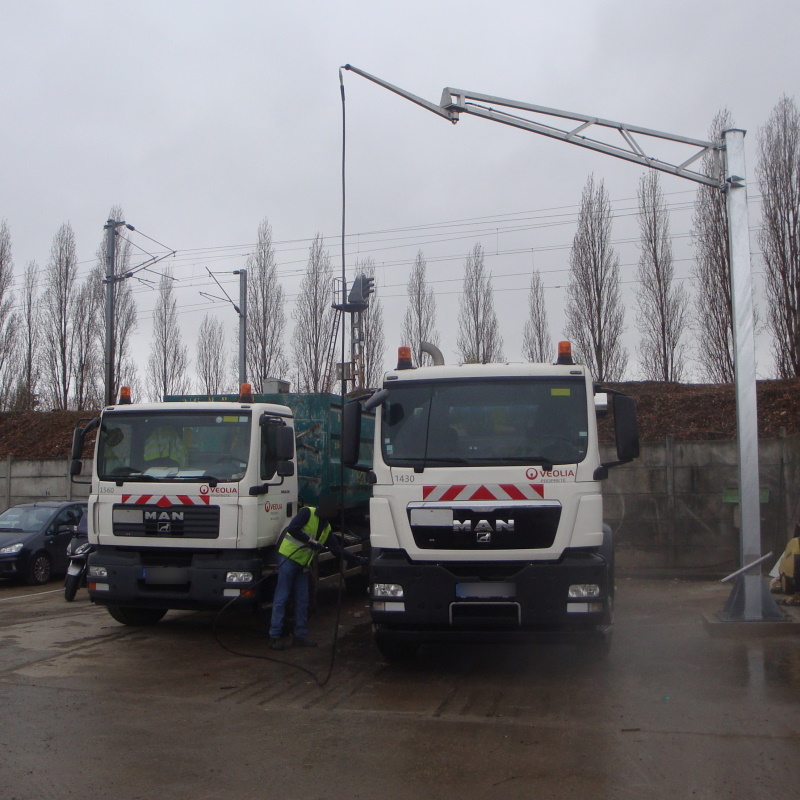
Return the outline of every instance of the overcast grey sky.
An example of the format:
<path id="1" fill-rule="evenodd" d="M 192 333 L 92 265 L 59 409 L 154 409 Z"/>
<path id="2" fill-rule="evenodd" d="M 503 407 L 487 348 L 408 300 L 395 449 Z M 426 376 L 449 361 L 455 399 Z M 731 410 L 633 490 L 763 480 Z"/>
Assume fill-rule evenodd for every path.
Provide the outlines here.
<path id="1" fill-rule="evenodd" d="M 348 62 L 438 103 L 443 86 L 463 88 L 703 138 L 716 111 L 727 106 L 747 134 L 751 229 L 759 224 L 755 162 L 756 134 L 783 93 L 796 97 L 800 70 L 800 5 L 787 0 L 546 2 L 254 2 L 73 2 L 3 0 L 0 30 L 0 152 L 4 153 L 0 216 L 9 223 L 17 275 L 31 258 L 45 266 L 57 227 L 68 220 L 76 232 L 81 275 L 91 268 L 110 206 L 119 204 L 135 228 L 178 251 L 173 263 L 181 325 L 192 356 L 198 323 L 209 309 L 225 322 L 232 349 L 236 318 L 231 307 L 210 305 L 198 292 L 211 288 L 204 268 L 227 273 L 244 265 L 261 218 L 270 218 L 290 315 L 312 236 L 322 232 L 339 273 L 341 110 L 337 68 Z M 604 180 L 617 213 L 614 229 L 625 292 L 629 378 L 638 378 L 635 350 L 636 188 L 642 168 L 551 140 L 466 116 L 455 126 L 350 73 L 346 73 L 348 148 L 348 267 L 360 256 L 374 256 L 386 322 L 387 366 L 392 364 L 405 305 L 405 287 L 416 250 L 423 248 L 438 301 L 437 322 L 446 359 L 455 361 L 458 297 L 465 256 L 477 240 L 485 247 L 507 359 L 518 360 L 532 264 L 542 271 L 554 341 L 561 337 L 569 250 L 580 195 L 589 172 Z M 664 175 L 661 183 L 671 207 L 677 274 L 686 279 L 691 270 L 690 223 L 695 184 Z M 139 325 L 136 356 L 145 365 L 156 291 L 136 283 Z M 771 375 L 768 339 L 760 334 L 759 375 Z"/>

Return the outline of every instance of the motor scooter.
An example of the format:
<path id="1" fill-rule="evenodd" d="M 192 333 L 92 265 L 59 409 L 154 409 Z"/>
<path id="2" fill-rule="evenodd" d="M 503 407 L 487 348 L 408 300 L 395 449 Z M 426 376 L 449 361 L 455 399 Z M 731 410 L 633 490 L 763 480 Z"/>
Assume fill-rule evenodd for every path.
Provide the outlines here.
<path id="1" fill-rule="evenodd" d="M 94 545 L 88 542 L 87 517 L 84 513 L 75 529 L 75 533 L 67 548 L 67 555 L 70 560 L 69 567 L 65 578 L 64 589 L 65 600 L 69 602 L 74 599 L 79 588 L 86 585 L 88 557 L 95 549 Z"/>

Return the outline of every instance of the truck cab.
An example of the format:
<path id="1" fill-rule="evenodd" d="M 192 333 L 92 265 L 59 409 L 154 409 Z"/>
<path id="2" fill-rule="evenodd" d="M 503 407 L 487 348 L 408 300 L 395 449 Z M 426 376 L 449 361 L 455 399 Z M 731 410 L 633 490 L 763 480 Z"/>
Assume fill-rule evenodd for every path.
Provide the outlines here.
<path id="1" fill-rule="evenodd" d="M 610 630 L 614 589 L 611 531 L 603 526 L 601 482 L 608 468 L 638 455 L 635 410 L 629 397 L 615 402 L 618 460 L 603 464 L 599 454 L 593 380 L 584 366 L 572 363 L 571 356 L 556 364 L 474 364 L 397 369 L 384 375 L 383 388 L 365 405 L 376 409 L 371 515 L 371 609 L 378 644 L 388 657 L 411 653 L 423 642 L 478 635 L 513 634 L 536 631 L 592 631 L 607 640 Z M 357 427 L 360 411 L 352 408 L 349 425 Z"/>

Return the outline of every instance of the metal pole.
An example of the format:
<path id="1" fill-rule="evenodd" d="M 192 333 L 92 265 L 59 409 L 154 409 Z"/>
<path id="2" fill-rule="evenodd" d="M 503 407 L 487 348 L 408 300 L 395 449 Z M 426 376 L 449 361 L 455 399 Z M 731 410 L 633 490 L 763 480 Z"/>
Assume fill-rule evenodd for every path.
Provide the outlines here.
<path id="1" fill-rule="evenodd" d="M 105 405 L 113 405 L 115 401 L 114 370 L 114 304 L 115 270 L 115 245 L 117 221 L 109 219 L 104 227 L 107 233 L 106 250 L 106 279 L 105 336 Z"/>
<path id="2" fill-rule="evenodd" d="M 247 381 L 246 364 L 246 346 L 247 324 L 247 269 L 239 269 L 240 285 L 239 324 L 239 381 L 240 385 Z M 257 386 L 256 391 L 262 390 Z"/>
<path id="3" fill-rule="evenodd" d="M 737 439 L 739 467 L 739 500 L 741 548 L 741 564 L 748 564 L 761 558 L 760 503 L 754 321 L 747 200 L 745 177 L 744 130 L 734 129 L 724 132 L 727 197 L 733 313 L 733 332 L 736 374 Z M 763 618 L 761 579 L 760 574 L 744 574 L 744 620 L 759 620 Z"/>

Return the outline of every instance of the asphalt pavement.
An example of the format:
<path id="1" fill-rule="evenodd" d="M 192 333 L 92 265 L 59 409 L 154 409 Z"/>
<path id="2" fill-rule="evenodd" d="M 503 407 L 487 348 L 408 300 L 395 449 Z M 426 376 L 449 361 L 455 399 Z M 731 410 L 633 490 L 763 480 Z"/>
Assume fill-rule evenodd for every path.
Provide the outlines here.
<path id="1" fill-rule="evenodd" d="M 796 635 L 710 636 L 704 616 L 721 609 L 729 589 L 712 582 L 622 579 L 618 582 L 616 627 L 611 653 L 604 661 L 572 644 L 427 646 L 412 664 L 385 664 L 371 641 L 365 597 L 345 595 L 331 680 L 319 687 L 329 668 L 337 593 L 327 591 L 311 628 L 319 649 L 272 652 L 267 646 L 263 621 L 252 613 L 229 613 L 215 627 L 212 613 L 173 612 L 151 628 L 126 628 L 113 621 L 104 609 L 90 605 L 84 589 L 68 604 L 57 581 L 40 588 L 0 583 L 0 786 L 9 800 L 81 797 L 199 799 L 432 798 L 439 800 L 479 798 L 771 798 L 794 793 L 800 752 L 800 638 Z"/>

